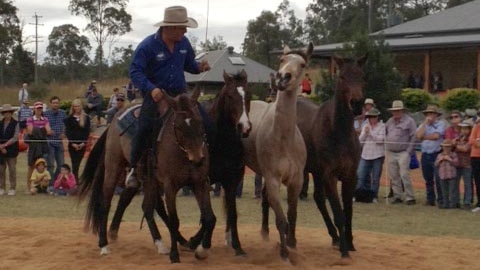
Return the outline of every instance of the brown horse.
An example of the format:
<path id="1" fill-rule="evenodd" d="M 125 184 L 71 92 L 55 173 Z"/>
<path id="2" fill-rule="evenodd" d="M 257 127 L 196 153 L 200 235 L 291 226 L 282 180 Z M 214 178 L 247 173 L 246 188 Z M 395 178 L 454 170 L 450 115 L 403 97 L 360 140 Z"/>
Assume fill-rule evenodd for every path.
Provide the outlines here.
<path id="1" fill-rule="evenodd" d="M 307 161 L 305 171 L 314 174 L 314 199 L 323 217 L 334 245 L 340 245 L 340 250 L 342 257 L 349 257 L 348 250 L 354 250 L 352 231 L 352 200 L 356 182 L 356 172 L 360 156 L 360 144 L 353 125 L 356 105 L 363 99 L 362 88 L 364 84 L 362 67 L 366 60 L 366 56 L 358 60 L 335 58 L 340 72 L 336 86 L 334 98 L 319 106 L 307 99 L 299 98 L 297 105 L 297 124 L 303 135 L 307 149 Z M 333 212 L 335 227 L 333 224 L 325 205 L 325 193 L 330 203 Z M 343 213 L 337 189 L 337 179 L 342 182 L 342 189 Z"/>
<path id="2" fill-rule="evenodd" d="M 257 173 L 263 174 L 265 181 L 264 193 L 262 205 L 262 233 L 265 239 L 268 234 L 268 206 L 272 207 L 276 217 L 276 224 L 280 237 L 280 254 L 283 259 L 288 259 L 289 253 L 287 247 L 296 248 L 295 230 L 297 214 L 296 210 L 299 196 L 303 182 L 302 176 L 306 160 L 306 150 L 302 135 L 296 125 L 296 103 L 301 81 L 304 75 L 306 66 L 314 46 L 311 43 L 306 51 L 292 51 L 286 46 L 280 61 L 280 66 L 277 74 L 278 84 L 278 91 L 276 100 L 272 103 L 258 102 L 252 102 L 250 115 L 253 126 L 251 134 L 245 142 L 247 150 L 247 165 Z M 280 187 L 282 183 L 287 187 L 288 199 L 288 222 L 282 209 L 280 195 Z"/>
<path id="3" fill-rule="evenodd" d="M 208 155 L 204 138 L 203 123 L 195 104 L 198 97 L 198 93 L 190 99 L 184 94 L 174 99 L 165 94 L 165 99 L 172 111 L 167 115 L 162 133 L 161 141 L 157 143 L 156 152 L 156 165 L 155 178 L 144 181 L 144 188 L 145 196 L 143 206 L 146 219 L 159 252 L 164 253 L 169 252 L 163 245 L 153 218 L 153 209 L 156 208 L 162 218 L 166 222 L 170 232 L 172 242 L 170 256 L 172 262 L 179 262 L 177 242 L 186 242 L 178 231 L 178 219 L 175 206 L 175 198 L 177 190 L 185 185 L 191 185 L 201 209 L 202 226 L 200 230 L 202 235 L 201 244 L 197 249 L 196 258 L 206 258 L 205 248 L 210 248 L 211 236 L 216 220 L 211 207 L 209 193 L 209 186 L 207 182 Z M 117 128 L 109 128 L 102 136 L 95 146 L 86 164 L 81 190 L 84 197 L 91 188 L 92 192 L 87 213 L 86 224 L 99 234 L 99 244 L 102 254 L 108 253 L 108 249 L 106 237 L 106 227 L 111 200 L 114 188 L 122 180 L 121 176 L 124 172 L 129 152 L 129 139 L 120 135 Z M 170 215 L 166 215 L 160 193 L 162 185 L 164 187 L 167 206 Z M 122 207 L 126 207 L 130 201 L 133 192 L 129 191 L 126 202 Z M 117 226 L 113 237 L 116 238 Z"/>

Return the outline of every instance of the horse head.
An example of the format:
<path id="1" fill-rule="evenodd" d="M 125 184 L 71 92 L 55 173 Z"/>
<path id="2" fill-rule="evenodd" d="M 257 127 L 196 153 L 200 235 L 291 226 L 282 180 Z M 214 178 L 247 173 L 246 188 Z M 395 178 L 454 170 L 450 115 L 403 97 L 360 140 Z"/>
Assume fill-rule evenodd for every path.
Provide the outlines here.
<path id="1" fill-rule="evenodd" d="M 188 160 L 197 166 L 202 166 L 206 158 L 205 153 L 206 153 L 205 134 L 204 125 L 197 106 L 197 101 L 198 95 L 194 93 L 191 98 L 184 94 L 177 96 L 179 97 L 174 98 L 165 93 L 164 97 L 169 106 L 174 111 L 173 124 L 173 129 L 176 142 L 181 150 L 186 153 Z"/>
<path id="2" fill-rule="evenodd" d="M 348 103 L 355 103 L 361 101 L 363 98 L 363 87 L 365 84 L 364 76 L 363 67 L 367 59 L 368 55 L 366 55 L 356 60 L 348 58 L 344 58 L 334 57 L 334 59 L 337 64 L 339 68 L 339 78 L 337 86 L 337 91 L 344 92 L 340 94 L 346 98 Z"/>
<path id="3" fill-rule="evenodd" d="M 287 46 L 285 46 L 283 54 L 280 59 L 280 65 L 277 74 L 277 86 L 279 91 L 298 91 L 299 86 L 304 75 L 306 66 L 311 55 L 313 50 L 313 45 L 311 42 L 307 48 L 307 49 L 299 51 L 293 51 Z"/>
<path id="4" fill-rule="evenodd" d="M 236 126 L 242 137 L 248 137 L 249 133 L 251 130 L 251 123 L 249 117 L 251 95 L 249 91 L 247 91 L 247 75 L 246 71 L 242 69 L 242 71 L 235 75 L 229 75 L 224 69 L 223 76 L 225 84 L 221 91 L 220 95 L 223 96 L 223 114 L 230 119 L 228 121 Z"/>

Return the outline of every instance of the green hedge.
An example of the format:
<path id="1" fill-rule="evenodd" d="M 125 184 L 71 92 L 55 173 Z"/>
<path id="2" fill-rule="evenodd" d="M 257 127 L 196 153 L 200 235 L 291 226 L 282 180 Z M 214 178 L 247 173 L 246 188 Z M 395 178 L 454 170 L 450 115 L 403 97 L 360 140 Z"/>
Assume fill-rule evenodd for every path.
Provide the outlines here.
<path id="1" fill-rule="evenodd" d="M 433 96 L 426 91 L 422 89 L 414 88 L 406 88 L 402 90 L 401 95 L 401 99 L 403 102 L 405 107 L 411 111 L 412 112 L 417 112 L 423 110 L 427 107 L 427 105 L 432 103 L 435 101 L 434 100 Z"/>
<path id="2" fill-rule="evenodd" d="M 479 94 L 476 89 L 466 88 L 456 88 L 448 91 L 448 93 L 442 98 L 440 103 L 441 107 L 448 111 L 456 110 L 463 111 L 468 108 L 477 108 L 479 101 Z"/>

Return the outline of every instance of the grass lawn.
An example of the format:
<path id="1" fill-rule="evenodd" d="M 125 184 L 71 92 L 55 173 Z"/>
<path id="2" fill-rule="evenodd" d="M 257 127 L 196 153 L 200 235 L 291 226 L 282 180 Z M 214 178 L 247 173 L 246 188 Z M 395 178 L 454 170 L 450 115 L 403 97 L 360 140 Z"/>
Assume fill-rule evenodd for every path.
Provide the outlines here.
<path id="1" fill-rule="evenodd" d="M 403 235 L 446 236 L 474 239 L 480 239 L 479 220 L 479 214 L 463 210 L 443 210 L 429 206 L 424 206 L 425 198 L 425 191 L 417 188 L 416 192 L 417 204 L 412 206 L 386 204 L 383 198 L 376 204 L 354 203 L 354 215 L 353 226 L 354 230 L 361 230 Z M 26 153 L 20 153 L 17 164 L 17 196 L 0 196 L 0 217 L 14 217 L 49 218 L 82 219 L 85 212 L 86 202 L 79 204 L 75 197 L 58 197 L 41 194 L 34 196 L 25 194 L 26 176 Z M 254 186 L 253 175 L 248 174 L 245 179 L 243 197 L 238 202 L 239 222 L 243 224 L 257 224 L 260 230 L 261 218 L 261 209 L 260 200 L 253 199 Z M 300 201 L 298 207 L 298 219 L 297 226 L 324 228 L 324 223 L 311 195 L 312 189 L 310 189 L 308 201 Z M 179 196 L 177 202 L 180 220 L 181 224 L 198 224 L 199 216 L 199 211 L 194 198 Z M 138 195 L 134 200 L 126 212 L 124 220 L 128 221 L 141 222 L 141 206 L 142 196 Z M 212 203 L 218 220 L 216 224 L 225 224 L 224 212 L 222 206 L 222 198 L 212 197 Z M 271 229 L 275 228 L 273 211 L 270 213 Z M 380 195 L 383 196 L 385 188 L 381 187 Z M 119 196 L 115 196 L 113 203 L 114 207 Z M 284 189 L 282 189 L 283 198 L 286 198 Z M 284 210 L 286 210 L 286 200 L 284 200 Z M 68 156 L 65 161 L 69 162 Z M 164 226 L 162 222 L 159 226 Z"/>

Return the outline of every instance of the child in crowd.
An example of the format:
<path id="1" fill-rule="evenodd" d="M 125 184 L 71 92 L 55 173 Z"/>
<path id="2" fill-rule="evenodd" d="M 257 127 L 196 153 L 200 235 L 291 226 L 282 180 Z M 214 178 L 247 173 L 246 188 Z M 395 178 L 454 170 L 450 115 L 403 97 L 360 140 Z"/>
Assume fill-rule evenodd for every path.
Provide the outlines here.
<path id="1" fill-rule="evenodd" d="M 465 120 L 458 124 L 460 128 L 460 135 L 456 141 L 455 151 L 457 154 L 459 162 L 457 169 L 457 180 L 458 187 L 462 177 L 463 179 L 464 187 L 463 208 L 467 210 L 471 208 L 471 204 L 473 199 L 472 188 L 472 173 L 470 153 L 471 151 L 471 146 L 468 142 L 473 125 L 473 121 L 469 120 Z M 458 191 L 456 195 L 460 198 Z"/>
<path id="2" fill-rule="evenodd" d="M 453 200 L 455 195 L 454 183 L 457 176 L 458 157 L 456 153 L 452 151 L 452 140 L 444 140 L 441 145 L 442 147 L 442 153 L 438 154 L 437 158 L 435 162 L 435 166 L 439 173 L 440 181 L 443 197 L 443 204 L 438 207 L 442 209 L 455 208 L 456 206 Z"/>
<path id="3" fill-rule="evenodd" d="M 54 183 L 53 189 L 51 193 L 50 194 L 58 196 L 61 196 L 74 195 L 76 191 L 76 180 L 74 175 L 71 171 L 70 167 L 68 164 L 64 164 L 61 166 L 61 170 Z"/>
<path id="4" fill-rule="evenodd" d="M 50 174 L 46 169 L 46 163 L 45 159 L 41 158 L 39 158 L 34 162 L 35 167 L 30 178 L 31 182 L 30 194 L 34 195 L 38 193 L 46 193 L 51 178 Z"/>

